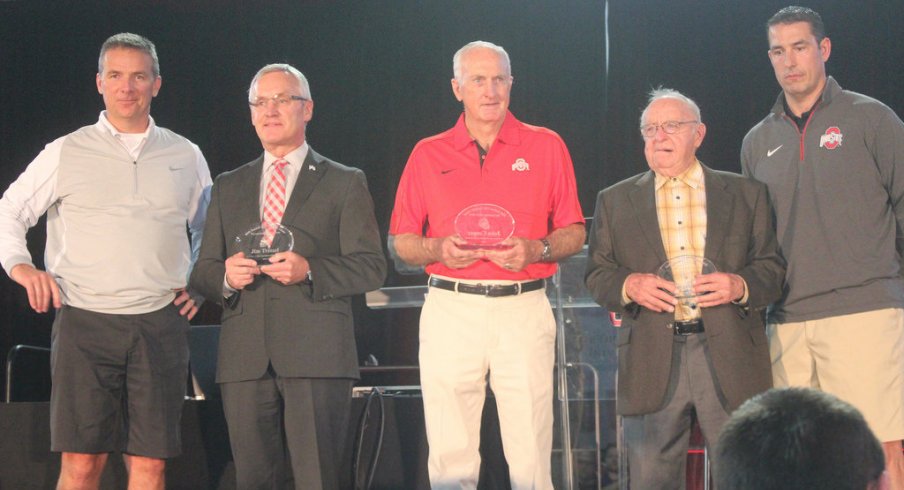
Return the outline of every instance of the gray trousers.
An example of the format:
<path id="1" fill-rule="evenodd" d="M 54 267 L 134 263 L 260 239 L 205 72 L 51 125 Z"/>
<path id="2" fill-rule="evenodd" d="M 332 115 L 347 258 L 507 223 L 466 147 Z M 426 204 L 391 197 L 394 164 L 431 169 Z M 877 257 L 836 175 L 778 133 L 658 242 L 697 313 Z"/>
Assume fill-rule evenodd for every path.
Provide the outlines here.
<path id="1" fill-rule="evenodd" d="M 669 386 L 665 406 L 657 412 L 641 415 L 623 417 L 624 438 L 627 451 L 628 468 L 631 490 L 667 490 L 684 489 L 686 485 L 686 469 L 687 453 L 693 413 L 696 413 L 707 447 L 711 450 L 718 439 L 722 427 L 729 418 L 724 397 L 713 374 L 705 333 L 686 336 L 675 336 Z"/>
<path id="2" fill-rule="evenodd" d="M 342 490 L 351 487 L 350 468 L 345 467 L 345 432 L 348 425 L 351 389 L 354 381 L 349 379 L 305 378 L 285 378 L 277 376 L 271 369 L 263 378 L 251 381 L 221 383 L 221 389 L 231 445 L 236 468 L 237 488 L 244 490 Z"/>

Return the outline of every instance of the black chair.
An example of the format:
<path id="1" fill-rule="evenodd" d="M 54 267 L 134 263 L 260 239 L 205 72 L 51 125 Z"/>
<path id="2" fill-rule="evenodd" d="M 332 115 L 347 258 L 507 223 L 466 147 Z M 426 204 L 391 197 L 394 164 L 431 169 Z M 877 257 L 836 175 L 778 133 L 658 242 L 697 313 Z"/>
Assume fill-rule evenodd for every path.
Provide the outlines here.
<path id="1" fill-rule="evenodd" d="M 190 369 L 188 385 L 188 395 L 194 398 L 220 399 L 220 391 L 215 379 L 216 375 L 217 351 L 220 329 L 220 325 L 200 325 L 192 326 L 189 338 L 190 353 Z"/>
<path id="2" fill-rule="evenodd" d="M 7 355 L 5 378 L 5 403 L 31 401 L 29 402 L 49 401 L 51 384 L 50 369 L 50 348 L 20 344 L 11 348 Z"/>

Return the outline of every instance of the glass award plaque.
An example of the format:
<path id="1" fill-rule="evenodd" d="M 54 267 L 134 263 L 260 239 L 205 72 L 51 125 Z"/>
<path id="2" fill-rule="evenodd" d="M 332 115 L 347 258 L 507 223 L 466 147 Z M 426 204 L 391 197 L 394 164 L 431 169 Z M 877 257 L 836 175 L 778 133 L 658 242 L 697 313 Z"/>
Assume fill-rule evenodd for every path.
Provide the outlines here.
<path id="1" fill-rule="evenodd" d="M 236 237 L 236 242 L 238 243 L 240 251 L 244 253 L 245 257 L 255 260 L 260 264 L 268 264 L 270 259 L 274 254 L 292 250 L 294 246 L 294 237 L 292 232 L 284 226 L 279 225 L 274 232 L 272 238 L 268 244 L 265 227 L 260 226 L 254 227 L 242 235 Z"/>
<path id="2" fill-rule="evenodd" d="M 472 205 L 463 209 L 456 217 L 454 224 L 455 232 L 467 243 L 460 248 L 471 249 L 494 249 L 507 248 L 499 244 L 514 234 L 515 220 L 511 213 L 501 206 L 486 203 Z"/>
<path id="3" fill-rule="evenodd" d="M 682 255 L 671 259 L 662 264 L 656 274 L 662 278 L 675 283 L 678 290 L 676 297 L 679 301 L 680 306 L 691 310 L 697 307 L 696 301 L 697 295 L 693 289 L 694 280 L 698 275 L 711 273 L 717 271 L 716 267 L 710 260 L 700 256 Z"/>

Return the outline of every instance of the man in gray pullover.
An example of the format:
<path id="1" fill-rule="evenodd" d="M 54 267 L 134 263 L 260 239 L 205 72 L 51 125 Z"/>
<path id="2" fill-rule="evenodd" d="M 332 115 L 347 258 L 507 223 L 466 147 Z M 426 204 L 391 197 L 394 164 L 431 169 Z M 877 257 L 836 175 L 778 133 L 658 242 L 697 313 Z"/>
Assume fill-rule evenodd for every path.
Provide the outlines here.
<path id="1" fill-rule="evenodd" d="M 129 471 L 129 488 L 163 489 L 165 459 L 180 454 L 180 422 L 188 359 L 188 321 L 197 311 L 197 305 L 185 291 L 193 252 L 199 248 L 211 183 L 208 166 L 198 147 L 177 134 L 156 125 L 149 114 L 151 102 L 162 82 L 154 44 L 139 35 L 124 33 L 110 37 L 101 48 L 96 84 L 106 106 L 98 121 L 49 143 L 0 199 L 0 263 L 9 276 L 26 289 L 31 308 L 41 313 L 56 308 L 52 334 L 51 450 L 63 452 L 58 490 L 97 488 L 109 452 L 122 451 Z M 36 269 L 26 245 L 26 231 L 47 212 L 46 271 Z M 186 227 L 191 231 L 192 245 L 188 241 Z"/>
<path id="2" fill-rule="evenodd" d="M 901 443 L 904 433 L 904 285 L 901 266 L 904 246 L 904 125 L 892 110 L 875 99 L 842 89 L 834 79 L 826 75 L 825 64 L 832 50 L 819 14 L 803 7 L 786 7 L 768 21 L 769 57 L 782 90 L 770 114 L 752 129 L 744 139 L 741 156 L 744 173 L 767 184 L 774 205 L 780 249 L 788 264 L 784 297 L 770 311 L 768 328 L 775 386 L 811 386 L 830 392 L 859 408 L 883 445 L 893 488 L 904 489 L 904 460 Z"/>

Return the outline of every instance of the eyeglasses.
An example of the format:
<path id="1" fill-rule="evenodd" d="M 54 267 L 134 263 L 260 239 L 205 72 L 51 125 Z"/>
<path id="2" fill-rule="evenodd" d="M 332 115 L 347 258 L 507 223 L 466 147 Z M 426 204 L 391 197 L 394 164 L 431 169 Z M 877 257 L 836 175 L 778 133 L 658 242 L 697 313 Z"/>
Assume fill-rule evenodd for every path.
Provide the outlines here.
<path id="1" fill-rule="evenodd" d="M 259 97 L 248 102 L 251 107 L 255 109 L 263 109 L 268 107 L 268 103 L 272 101 L 276 103 L 276 106 L 280 108 L 287 107 L 291 102 L 296 100 L 301 101 L 307 101 L 307 98 L 295 95 L 277 94 L 271 97 Z"/>
<path id="2" fill-rule="evenodd" d="M 684 124 L 696 124 L 700 122 L 695 120 L 691 120 L 689 121 L 668 121 L 658 124 L 651 124 L 640 126 L 640 132 L 644 138 L 653 138 L 656 134 L 657 130 L 661 128 L 665 134 L 676 134 Z"/>

